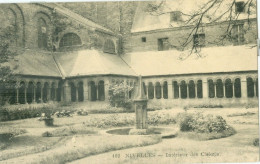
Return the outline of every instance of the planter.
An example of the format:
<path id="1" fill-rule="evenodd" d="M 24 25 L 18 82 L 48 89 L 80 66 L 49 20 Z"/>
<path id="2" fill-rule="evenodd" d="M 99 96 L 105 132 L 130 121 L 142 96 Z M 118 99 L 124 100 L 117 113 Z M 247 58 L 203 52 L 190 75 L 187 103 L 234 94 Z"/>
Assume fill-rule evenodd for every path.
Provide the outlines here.
<path id="1" fill-rule="evenodd" d="M 43 119 L 45 123 L 46 126 L 53 126 L 54 119 L 52 118 L 46 118 L 44 119 Z"/>

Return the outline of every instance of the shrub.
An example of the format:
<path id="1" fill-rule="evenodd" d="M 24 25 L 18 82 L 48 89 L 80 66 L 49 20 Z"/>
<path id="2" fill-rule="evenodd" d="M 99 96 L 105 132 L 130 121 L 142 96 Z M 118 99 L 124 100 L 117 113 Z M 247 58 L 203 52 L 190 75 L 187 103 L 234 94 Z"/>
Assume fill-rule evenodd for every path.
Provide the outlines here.
<path id="1" fill-rule="evenodd" d="M 178 121 L 180 126 L 180 130 L 183 131 L 192 131 L 200 133 L 211 133 L 215 132 L 216 133 L 220 133 L 226 130 L 232 129 L 231 128 L 221 116 L 215 116 L 208 114 L 209 115 L 204 115 L 201 113 L 192 114 L 184 113 L 178 115 L 179 120 Z"/>
<path id="2" fill-rule="evenodd" d="M 109 101 L 111 106 L 114 107 L 122 107 L 129 110 L 130 109 L 132 108 L 132 100 L 130 99 L 128 99 L 128 93 L 132 91 L 133 89 L 134 88 L 130 86 L 123 83 L 119 83 L 121 84 L 113 84 L 109 86 Z"/>
<path id="3" fill-rule="evenodd" d="M 259 147 L 259 138 L 256 138 L 255 140 L 254 138 L 253 145 Z"/>

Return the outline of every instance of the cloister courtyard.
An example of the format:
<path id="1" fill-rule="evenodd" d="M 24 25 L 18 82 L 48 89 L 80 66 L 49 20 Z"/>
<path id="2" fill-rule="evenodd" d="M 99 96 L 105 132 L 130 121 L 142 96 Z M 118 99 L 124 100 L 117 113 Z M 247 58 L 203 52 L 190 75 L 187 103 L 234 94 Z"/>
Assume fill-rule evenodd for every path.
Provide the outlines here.
<path id="1" fill-rule="evenodd" d="M 148 121 L 149 127 L 166 127 L 176 129 L 176 135 L 170 138 L 163 138 L 159 135 L 118 135 L 105 133 L 108 129 L 119 128 L 134 127 L 135 114 L 131 112 L 129 113 L 108 113 L 104 114 L 95 112 L 88 111 L 88 115 L 80 115 L 76 112 L 69 117 L 54 117 L 54 126 L 46 126 L 43 121 L 39 121 L 40 117 L 11 121 L 1 122 L 1 135 L 7 128 L 9 132 L 15 131 L 20 133 L 7 140 L 0 140 L 0 153 L 1 151 L 0 163 L 98 163 L 96 164 L 105 163 L 156 163 L 159 161 L 163 163 L 191 163 L 218 162 L 254 162 L 259 161 L 259 146 L 254 143 L 257 138 L 259 133 L 258 122 L 258 108 L 245 108 L 189 108 L 184 110 L 183 108 L 162 109 L 148 112 Z M 225 119 L 227 123 L 235 129 L 236 133 L 230 136 L 216 139 L 203 139 L 203 137 L 193 137 L 180 131 L 178 123 L 175 121 L 180 113 L 199 113 L 216 115 L 221 116 Z M 72 106 L 67 106 L 62 109 L 67 110 Z M 80 105 L 74 108 L 80 109 Z"/>

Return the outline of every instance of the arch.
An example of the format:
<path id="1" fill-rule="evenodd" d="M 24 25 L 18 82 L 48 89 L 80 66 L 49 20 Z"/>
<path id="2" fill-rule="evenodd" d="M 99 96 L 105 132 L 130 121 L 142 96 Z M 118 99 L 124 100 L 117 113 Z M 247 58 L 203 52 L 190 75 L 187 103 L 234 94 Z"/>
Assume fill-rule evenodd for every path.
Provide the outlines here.
<path id="1" fill-rule="evenodd" d="M 187 97 L 187 85 L 185 81 L 184 80 L 180 82 L 182 83 L 180 85 L 181 91 L 181 97 L 182 99 L 186 99 Z"/>
<path id="2" fill-rule="evenodd" d="M 25 27 L 24 15 L 20 7 L 18 6 L 20 5 L 14 4 L 10 4 L 8 8 L 8 10 L 10 10 L 15 16 L 15 26 L 16 24 L 15 29 L 15 36 L 16 34 L 15 40 L 16 46 L 19 46 L 24 47 L 25 45 L 25 32 L 24 25 Z"/>
<path id="3" fill-rule="evenodd" d="M 78 88 L 77 86 L 78 92 L 78 100 L 79 102 L 83 102 L 84 100 L 84 84 L 82 81 L 78 83 Z"/>
<path id="4" fill-rule="evenodd" d="M 19 103 L 21 104 L 25 104 L 26 103 L 25 98 L 25 82 L 21 81 L 23 82 L 20 82 L 19 93 Z"/>
<path id="5" fill-rule="evenodd" d="M 161 84 L 158 82 L 156 82 L 155 87 L 156 98 L 159 99 L 161 99 L 162 95 L 161 96 L 162 91 L 161 90 Z"/>
<path id="6" fill-rule="evenodd" d="M 226 98 L 232 98 L 233 96 L 233 86 L 231 81 L 232 80 L 228 78 L 228 79 L 225 80 L 225 92 Z"/>
<path id="7" fill-rule="evenodd" d="M 42 92 L 43 90 L 42 97 L 43 95 L 42 100 L 45 104 L 48 100 L 49 88 L 49 84 L 50 83 L 46 82 L 45 81 L 43 89 Z"/>
<path id="8" fill-rule="evenodd" d="M 89 89 L 90 93 L 89 91 L 90 96 L 88 97 L 90 97 L 90 101 L 96 101 L 97 99 L 97 94 L 96 89 L 97 91 L 96 86 L 94 81 L 91 81 L 87 84 L 89 84 Z"/>
<path id="9" fill-rule="evenodd" d="M 102 79 L 100 82 L 99 80 L 98 87 L 98 100 L 100 101 L 104 101 L 105 99 L 105 87 L 104 82 Z"/>
<path id="10" fill-rule="evenodd" d="M 241 98 L 241 82 L 240 78 L 236 78 L 234 84 L 234 89 L 235 97 L 237 98 Z"/>
<path id="11" fill-rule="evenodd" d="M 59 43 L 59 47 L 64 47 L 77 46 L 82 44 L 81 38 L 76 34 L 71 32 L 69 33 L 67 33 L 63 35 Z"/>
<path id="12" fill-rule="evenodd" d="M 28 84 L 27 91 L 27 101 L 29 104 L 33 102 L 34 96 L 34 85 L 32 81 L 31 80 Z"/>
<path id="13" fill-rule="evenodd" d="M 59 81 L 57 90 L 57 94 L 56 97 L 57 95 L 56 99 L 59 103 L 60 102 L 62 97 L 62 83 L 63 82 Z"/>
<path id="14" fill-rule="evenodd" d="M 76 91 L 77 93 L 76 89 L 77 89 L 73 82 L 70 82 L 71 92 L 71 100 L 72 102 L 76 102 Z"/>
<path id="15" fill-rule="evenodd" d="M 37 82 L 36 87 L 36 102 L 39 103 L 42 101 L 42 96 L 41 98 L 42 94 L 41 96 L 41 90 L 42 86 L 40 82 Z"/>
<path id="16" fill-rule="evenodd" d="M 197 83 L 197 98 L 203 98 L 203 93 L 202 80 L 198 80 Z"/>
<path id="17" fill-rule="evenodd" d="M 163 86 L 163 97 L 164 99 L 168 99 L 168 85 L 167 81 L 164 81 Z"/>
<path id="18" fill-rule="evenodd" d="M 150 99 L 154 99 L 154 87 L 152 82 L 149 82 L 148 87 L 148 98 Z"/>
<path id="19" fill-rule="evenodd" d="M 223 84 L 222 80 L 221 79 L 217 79 L 216 86 L 216 97 L 219 98 L 223 98 L 224 97 Z"/>
<path id="20" fill-rule="evenodd" d="M 56 90 L 56 84 L 53 82 L 52 81 L 51 88 L 51 95 L 50 99 L 53 101 L 55 101 L 55 96 L 56 92 L 55 94 Z"/>
<path id="21" fill-rule="evenodd" d="M 193 80 L 190 80 L 188 85 L 189 93 L 189 98 L 195 98 L 196 97 L 195 88 L 195 84 Z"/>
<path id="22" fill-rule="evenodd" d="M 247 80 L 247 96 L 250 98 L 254 97 L 254 82 L 252 78 L 250 77 L 248 77 Z"/>
<path id="23" fill-rule="evenodd" d="M 214 98 L 215 96 L 215 90 L 214 83 L 212 79 L 209 79 L 208 82 L 208 87 L 209 91 L 208 89 L 209 97 L 210 98 Z"/>
<path id="24" fill-rule="evenodd" d="M 38 34 L 38 48 L 45 49 L 47 49 L 48 43 L 48 36 L 47 31 L 48 33 L 48 27 L 46 22 L 43 18 L 39 18 L 37 21 L 37 26 L 38 24 L 37 28 Z"/>
<path id="25" fill-rule="evenodd" d="M 174 99 L 178 99 L 179 97 L 179 86 L 177 81 L 173 81 L 174 93 Z"/>
<path id="26" fill-rule="evenodd" d="M 107 39 L 104 44 L 103 48 L 103 52 L 113 54 L 115 54 L 115 46 L 114 42 L 110 39 Z"/>

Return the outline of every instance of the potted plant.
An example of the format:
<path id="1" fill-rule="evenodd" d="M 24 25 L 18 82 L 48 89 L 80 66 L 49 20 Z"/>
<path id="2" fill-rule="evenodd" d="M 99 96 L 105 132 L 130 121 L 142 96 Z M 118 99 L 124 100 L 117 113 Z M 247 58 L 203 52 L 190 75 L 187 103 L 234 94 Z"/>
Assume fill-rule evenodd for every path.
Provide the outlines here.
<path id="1" fill-rule="evenodd" d="M 53 126 L 54 119 L 52 118 L 50 112 L 45 112 L 47 113 L 42 113 L 42 120 L 44 120 L 46 126 Z"/>

